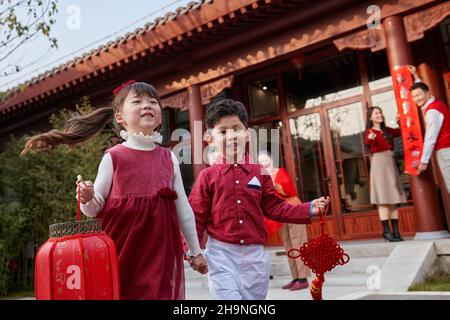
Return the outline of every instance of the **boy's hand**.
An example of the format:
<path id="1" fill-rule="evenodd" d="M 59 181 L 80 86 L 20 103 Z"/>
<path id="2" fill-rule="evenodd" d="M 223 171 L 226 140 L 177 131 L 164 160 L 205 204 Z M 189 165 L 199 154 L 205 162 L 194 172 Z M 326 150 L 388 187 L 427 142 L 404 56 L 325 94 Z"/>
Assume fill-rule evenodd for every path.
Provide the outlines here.
<path id="1" fill-rule="evenodd" d="M 194 257 L 192 257 L 192 256 L 188 258 L 189 263 L 192 269 L 202 274 L 206 274 L 208 272 L 208 268 L 207 263 L 202 254 L 200 254 Z"/>
<path id="2" fill-rule="evenodd" d="M 78 188 L 80 188 L 80 195 L 81 203 L 84 204 L 91 201 L 94 197 L 94 187 L 92 182 L 90 181 L 86 181 L 83 183 L 79 183 L 76 191 L 78 195 Z"/>
<path id="3" fill-rule="evenodd" d="M 319 207 L 322 213 L 323 213 L 326 207 L 329 203 L 330 202 L 330 198 L 329 197 L 325 198 L 326 197 L 321 197 L 321 198 L 313 200 L 312 203 L 312 214 L 314 215 L 318 215 L 319 211 Z"/>

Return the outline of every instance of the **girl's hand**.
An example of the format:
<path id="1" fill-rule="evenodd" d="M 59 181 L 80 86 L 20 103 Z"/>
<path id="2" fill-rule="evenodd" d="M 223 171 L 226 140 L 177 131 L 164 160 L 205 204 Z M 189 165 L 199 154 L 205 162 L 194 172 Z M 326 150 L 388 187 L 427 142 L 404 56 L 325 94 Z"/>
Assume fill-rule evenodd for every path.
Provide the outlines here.
<path id="1" fill-rule="evenodd" d="M 208 272 L 208 268 L 207 263 L 202 254 L 200 254 L 194 257 L 190 256 L 188 260 L 192 269 L 202 274 L 206 274 Z"/>
<path id="2" fill-rule="evenodd" d="M 368 135 L 368 139 L 371 140 L 375 140 L 376 136 L 376 134 L 371 130 L 370 130 Z"/>
<path id="3" fill-rule="evenodd" d="M 321 198 L 313 200 L 312 203 L 312 213 L 313 215 L 317 215 L 319 213 L 319 209 L 320 207 L 320 211 L 323 213 L 326 207 L 329 203 L 330 202 L 330 198 L 329 197 L 325 198 L 326 197 L 321 197 Z"/>
<path id="4" fill-rule="evenodd" d="M 94 197 L 95 194 L 94 189 L 93 183 L 90 181 L 85 181 L 83 185 L 83 183 L 79 183 L 77 189 L 77 195 L 78 193 L 78 188 L 80 188 L 80 195 L 81 203 L 84 204 L 91 201 Z"/>

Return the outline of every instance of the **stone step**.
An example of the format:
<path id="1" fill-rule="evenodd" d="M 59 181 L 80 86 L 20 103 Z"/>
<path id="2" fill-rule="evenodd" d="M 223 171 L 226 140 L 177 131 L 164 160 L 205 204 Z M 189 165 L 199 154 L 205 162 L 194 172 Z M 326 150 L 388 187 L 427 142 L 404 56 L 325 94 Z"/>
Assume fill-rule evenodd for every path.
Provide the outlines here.
<path id="1" fill-rule="evenodd" d="M 437 255 L 448 256 L 450 255 L 450 239 L 439 239 L 441 240 L 437 240 L 434 242 L 436 253 Z"/>
<path id="2" fill-rule="evenodd" d="M 360 258 L 351 258 L 349 262 L 342 266 L 339 265 L 326 274 L 360 274 L 367 275 L 370 270 L 381 269 L 387 257 L 364 257 Z M 288 262 L 286 256 L 283 260 L 271 261 L 271 270 L 270 274 L 275 277 L 290 276 L 290 271 Z M 192 270 L 186 262 L 185 265 L 185 279 L 202 279 L 206 277 L 199 273 Z"/>
<path id="3" fill-rule="evenodd" d="M 381 269 L 388 257 L 383 256 L 381 257 L 372 257 L 350 258 L 350 261 L 346 264 L 341 266 L 337 266 L 331 271 L 327 273 L 331 274 L 367 274 L 369 267 Z"/>
<path id="4" fill-rule="evenodd" d="M 367 280 L 370 275 L 368 274 L 349 274 L 351 275 L 343 274 L 328 274 L 328 272 L 325 276 L 325 287 L 362 287 L 366 288 L 367 284 Z M 288 276 L 284 276 L 282 277 L 275 277 L 270 280 L 270 288 L 280 288 L 292 280 L 292 278 Z M 308 280 L 310 284 L 314 280 L 315 276 L 314 275 L 310 277 L 309 276 Z"/>
<path id="5" fill-rule="evenodd" d="M 378 241 L 374 242 L 367 241 L 366 243 L 357 243 L 345 242 L 340 244 L 346 254 L 348 254 L 351 258 L 370 257 L 374 257 L 389 256 L 389 255 L 395 247 L 396 244 L 383 242 Z M 265 250 L 267 250 L 271 257 L 272 261 L 282 260 L 286 258 L 286 252 L 284 247 L 269 247 Z"/>
<path id="6" fill-rule="evenodd" d="M 376 266 L 381 269 L 387 257 L 382 257 L 370 257 L 354 258 L 350 258 L 350 261 L 346 264 L 342 266 L 339 265 L 329 272 L 329 274 L 366 274 L 368 270 L 369 266 Z M 276 276 L 286 276 L 290 275 L 290 271 L 287 259 L 283 261 L 271 261 L 271 275 Z"/>
<path id="7" fill-rule="evenodd" d="M 368 274 L 354 275 L 326 274 L 325 279 L 325 283 L 324 287 L 360 287 L 364 290 L 367 290 L 367 280 L 370 275 Z M 185 284 L 186 290 L 199 290 L 203 289 L 207 290 L 208 286 L 207 275 L 203 278 L 186 278 Z M 287 276 L 281 277 L 275 277 L 269 281 L 269 288 L 280 288 L 291 281 L 291 277 Z M 308 279 L 310 284 L 313 280 L 315 276 L 312 276 Z"/>
<path id="8" fill-rule="evenodd" d="M 284 290 L 280 288 L 269 288 L 267 296 L 267 300 L 312 300 L 309 289 L 293 291 L 288 290 Z M 323 300 L 333 300 L 363 291 L 365 292 L 368 290 L 364 287 L 360 286 L 353 287 L 323 287 Z M 186 300 L 212 300 L 212 297 L 207 289 L 186 289 Z"/>

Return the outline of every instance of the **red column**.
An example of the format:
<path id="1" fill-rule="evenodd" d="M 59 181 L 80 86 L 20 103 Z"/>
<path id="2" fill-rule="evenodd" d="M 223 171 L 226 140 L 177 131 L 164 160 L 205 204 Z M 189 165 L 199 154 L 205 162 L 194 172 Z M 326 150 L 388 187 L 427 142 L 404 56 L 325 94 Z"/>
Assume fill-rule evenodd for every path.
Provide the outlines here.
<path id="1" fill-rule="evenodd" d="M 449 234 L 444 229 L 434 183 L 431 171 L 428 170 L 419 176 L 410 176 L 410 182 L 415 211 L 416 237 L 417 239 L 446 237 Z M 409 64 L 413 65 L 414 63 L 410 46 L 407 40 L 402 17 L 398 16 L 392 16 L 384 19 L 383 24 L 386 41 L 386 46 L 389 65 L 391 69 L 396 65 L 405 65 Z"/>
<path id="2" fill-rule="evenodd" d="M 207 166 L 203 161 L 203 151 L 207 145 L 203 140 L 204 124 L 203 126 L 204 114 L 204 109 L 201 100 L 201 94 L 199 85 L 193 85 L 188 88 L 189 106 L 189 119 L 191 138 L 191 148 L 193 176 L 195 181 L 201 170 Z M 199 239 L 201 248 L 205 248 L 206 243 L 207 239 L 207 234 L 206 229 L 203 235 L 203 239 Z M 199 162 L 198 159 L 201 159 L 201 163 L 196 163 L 195 161 Z M 198 125 L 201 123 L 201 127 Z"/>
<path id="3" fill-rule="evenodd" d="M 198 175 L 202 169 L 206 167 L 205 163 L 203 161 L 203 152 L 205 145 L 203 140 L 204 124 L 203 126 L 204 112 L 203 107 L 201 101 L 201 96 L 200 89 L 199 85 L 193 85 L 188 88 L 189 104 L 189 119 L 191 138 L 191 147 L 193 175 L 195 180 Z M 199 126 L 200 122 L 202 124 L 200 128 Z"/>

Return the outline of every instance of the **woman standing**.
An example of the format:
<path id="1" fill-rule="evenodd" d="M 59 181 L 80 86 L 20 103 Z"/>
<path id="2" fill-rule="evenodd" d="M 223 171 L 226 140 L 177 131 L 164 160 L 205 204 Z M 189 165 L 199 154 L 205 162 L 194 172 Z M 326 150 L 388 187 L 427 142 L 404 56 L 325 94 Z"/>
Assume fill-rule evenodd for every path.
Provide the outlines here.
<path id="1" fill-rule="evenodd" d="M 370 193 L 371 203 L 378 205 L 378 209 L 379 217 L 383 226 L 383 237 L 388 241 L 402 241 L 398 227 L 398 209 L 396 205 L 406 201 L 405 193 L 400 181 L 398 169 L 395 163 L 395 155 L 393 145 L 393 138 L 400 136 L 400 129 L 396 129 L 390 128 L 385 125 L 385 120 L 382 111 L 379 107 L 374 106 L 368 109 L 367 118 L 366 143 L 370 148 L 371 158 L 370 181 Z M 391 232 L 389 224 L 390 217 L 393 232 Z"/>
<path id="2" fill-rule="evenodd" d="M 261 152 L 258 158 L 258 163 L 260 164 L 270 172 L 272 178 L 277 196 L 282 198 L 292 205 L 300 204 L 301 202 L 297 196 L 296 190 L 286 170 L 282 168 L 275 168 L 271 157 L 267 152 Z M 269 234 L 275 232 L 281 228 L 283 242 L 286 252 L 293 248 L 298 249 L 302 244 L 308 240 L 306 225 L 294 224 L 285 223 L 281 224 L 277 222 L 266 219 L 266 224 Z M 301 259 L 292 259 L 288 258 L 288 261 L 292 277 L 291 281 L 282 287 L 282 289 L 297 290 L 305 289 L 309 286 L 307 278 L 311 275 L 310 270 L 304 264 Z"/>

